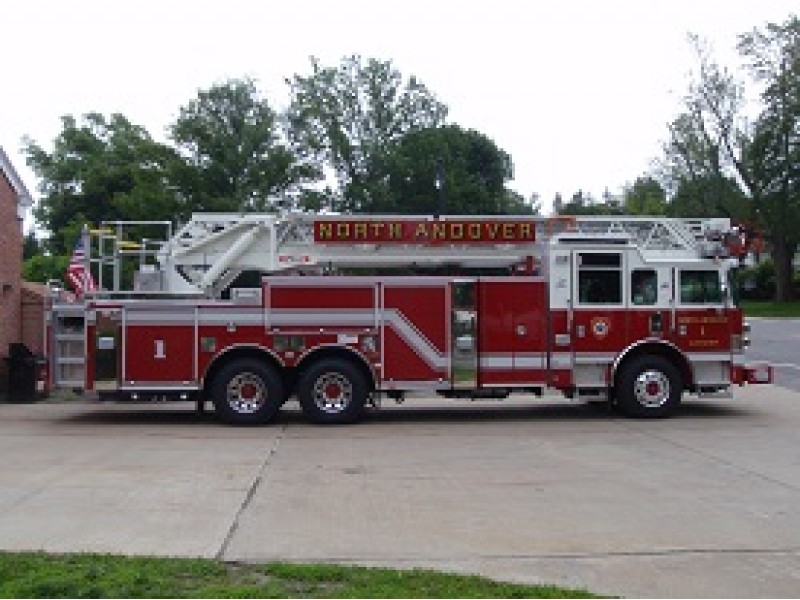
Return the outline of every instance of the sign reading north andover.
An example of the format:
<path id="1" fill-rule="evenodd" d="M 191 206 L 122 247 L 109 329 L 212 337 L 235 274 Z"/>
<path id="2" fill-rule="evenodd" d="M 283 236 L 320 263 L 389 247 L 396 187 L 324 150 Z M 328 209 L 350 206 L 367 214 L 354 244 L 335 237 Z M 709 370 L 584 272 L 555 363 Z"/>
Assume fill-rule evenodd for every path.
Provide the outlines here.
<path id="1" fill-rule="evenodd" d="M 529 243 L 535 241 L 535 228 L 532 222 L 510 221 L 442 220 L 437 221 L 419 220 L 377 221 L 373 220 L 332 220 L 314 222 L 314 240 L 320 243 L 394 243 L 417 244 L 458 243 Z"/>

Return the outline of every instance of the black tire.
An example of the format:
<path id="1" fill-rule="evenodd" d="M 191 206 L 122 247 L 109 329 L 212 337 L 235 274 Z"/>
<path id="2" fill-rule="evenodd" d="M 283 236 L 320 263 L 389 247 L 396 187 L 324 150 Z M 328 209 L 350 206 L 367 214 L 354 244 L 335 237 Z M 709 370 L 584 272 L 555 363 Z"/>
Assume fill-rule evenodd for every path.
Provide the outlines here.
<path id="1" fill-rule="evenodd" d="M 618 407 L 626 416 L 641 418 L 661 418 L 669 416 L 674 413 L 680 404 L 683 388 L 681 374 L 673 363 L 661 356 L 641 356 L 623 365 L 622 370 L 617 380 L 615 393 Z"/>
<path id="2" fill-rule="evenodd" d="M 263 424 L 271 421 L 280 409 L 284 396 L 283 383 L 278 373 L 272 366 L 255 359 L 237 359 L 224 366 L 213 379 L 210 389 L 210 395 L 214 405 L 216 414 L 223 420 L 232 424 L 242 425 Z"/>
<path id="3" fill-rule="evenodd" d="M 370 387 L 362 371 L 351 362 L 336 358 L 325 358 L 311 365 L 302 375 L 298 383 L 298 399 L 304 414 L 309 421 L 320 424 L 341 424 L 355 422 L 361 417 L 370 392 Z"/>

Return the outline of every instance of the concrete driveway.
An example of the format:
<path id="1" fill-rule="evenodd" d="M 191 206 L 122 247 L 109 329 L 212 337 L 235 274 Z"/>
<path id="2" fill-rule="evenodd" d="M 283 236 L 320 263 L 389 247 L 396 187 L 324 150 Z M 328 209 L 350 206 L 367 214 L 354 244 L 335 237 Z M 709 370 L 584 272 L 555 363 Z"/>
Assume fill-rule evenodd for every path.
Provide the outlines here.
<path id="1" fill-rule="evenodd" d="M 354 427 L 318 427 L 306 424 L 295 410 L 286 411 L 274 426 L 236 429 L 195 414 L 189 405 L 103 405 L 87 402 L 0 406 L 0 549 L 11 550 L 85 551 L 214 557 L 244 561 L 333 561 L 474 572 L 501 579 L 585 587 L 600 593 L 645 597 L 797 597 L 800 593 L 800 394 L 768 385 L 737 391 L 736 399 L 688 402 L 680 415 L 666 421 L 636 421 L 553 397 L 529 403 L 470 403 L 424 399 L 388 406 Z"/>

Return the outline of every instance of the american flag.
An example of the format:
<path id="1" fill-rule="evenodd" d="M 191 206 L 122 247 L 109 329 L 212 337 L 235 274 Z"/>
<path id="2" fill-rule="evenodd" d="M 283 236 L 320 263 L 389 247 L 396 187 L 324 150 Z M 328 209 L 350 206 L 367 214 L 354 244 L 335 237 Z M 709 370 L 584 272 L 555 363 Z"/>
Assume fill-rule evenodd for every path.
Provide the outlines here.
<path id="1" fill-rule="evenodd" d="M 66 273 L 66 278 L 74 288 L 76 295 L 80 298 L 85 291 L 93 291 L 97 288 L 91 273 L 86 267 L 85 261 L 84 240 L 84 236 L 80 235 L 77 241 Z"/>

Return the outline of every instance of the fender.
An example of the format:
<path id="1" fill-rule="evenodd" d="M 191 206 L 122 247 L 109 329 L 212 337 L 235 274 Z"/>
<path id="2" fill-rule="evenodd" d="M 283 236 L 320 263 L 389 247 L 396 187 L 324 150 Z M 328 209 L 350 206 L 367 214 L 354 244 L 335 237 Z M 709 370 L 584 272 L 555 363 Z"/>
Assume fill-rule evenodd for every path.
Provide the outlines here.
<path id="1" fill-rule="evenodd" d="M 671 354 L 673 353 L 681 357 L 684 366 L 690 369 L 690 363 L 683 352 L 674 344 L 665 340 L 657 338 L 647 338 L 635 342 L 624 349 L 613 361 L 611 367 L 611 371 L 612 381 L 616 373 L 619 366 L 627 356 L 638 348 L 645 345 L 655 345 L 662 346 L 669 349 Z"/>
<path id="2" fill-rule="evenodd" d="M 284 368 L 285 364 L 275 352 L 270 348 L 258 344 L 238 343 L 229 346 L 214 355 L 214 356 L 208 364 L 203 374 L 199 379 L 200 388 L 204 387 L 208 375 L 215 367 L 222 360 L 233 351 L 253 351 L 260 352 L 269 356 L 280 368 Z"/>

